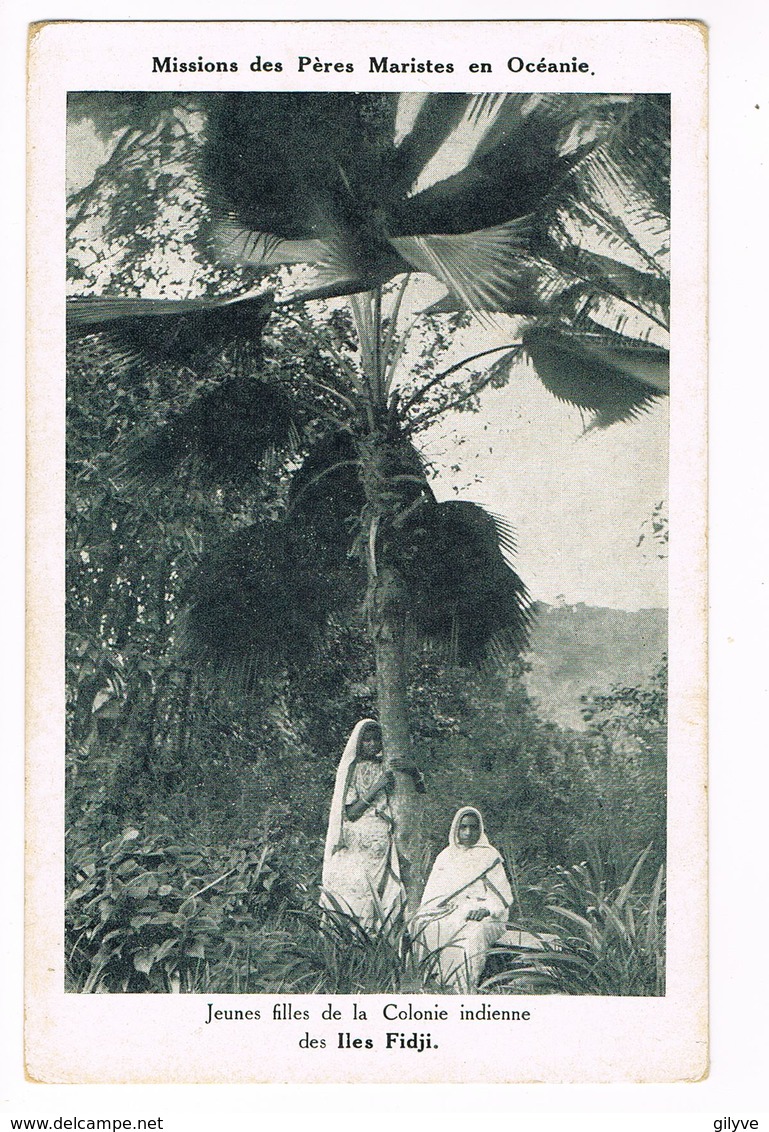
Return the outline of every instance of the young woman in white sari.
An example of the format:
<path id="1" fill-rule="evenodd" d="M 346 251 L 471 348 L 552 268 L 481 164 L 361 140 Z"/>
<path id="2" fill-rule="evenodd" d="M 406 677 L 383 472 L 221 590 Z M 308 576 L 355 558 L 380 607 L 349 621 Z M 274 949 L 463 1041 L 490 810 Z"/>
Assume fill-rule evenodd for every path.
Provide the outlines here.
<path id="1" fill-rule="evenodd" d="M 431 960 L 428 965 L 429 973 L 447 989 L 460 993 L 472 993 L 477 987 L 489 947 L 504 933 L 512 894 L 501 856 L 486 838 L 480 812 L 472 807 L 464 807 L 455 814 L 451 827 L 448 846 L 437 857 L 427 882 L 420 906 L 411 924 L 412 935 L 419 950 Z"/>
<path id="2" fill-rule="evenodd" d="M 383 771 L 381 730 L 374 720 L 364 719 L 356 725 L 347 743 L 338 768 L 330 812 L 323 864 L 321 904 L 331 910 L 341 910 L 355 919 L 367 930 L 391 923 L 405 904 L 405 891 L 402 882 L 389 797 L 394 785 L 394 776 L 391 770 Z M 392 762 L 393 769 L 414 775 L 419 788 L 421 777 L 418 771 L 400 759 Z"/>

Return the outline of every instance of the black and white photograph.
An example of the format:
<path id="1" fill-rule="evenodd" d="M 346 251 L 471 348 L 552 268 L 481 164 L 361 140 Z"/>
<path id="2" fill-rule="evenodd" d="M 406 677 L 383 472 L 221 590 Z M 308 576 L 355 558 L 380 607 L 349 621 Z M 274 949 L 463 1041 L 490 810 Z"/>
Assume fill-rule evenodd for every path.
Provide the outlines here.
<path id="1" fill-rule="evenodd" d="M 109 996 L 120 1011 L 164 1010 L 163 1002 L 190 1002 L 197 1033 L 292 1045 L 291 1078 L 312 1080 L 329 1056 L 351 1080 L 433 1080 L 447 1028 L 498 1046 L 539 1011 L 673 1007 L 689 961 L 694 1011 L 705 979 L 699 862 L 705 858 L 700 795 L 704 781 L 702 674 L 704 513 L 690 483 L 704 481 L 704 376 L 686 339 L 704 316 L 675 273 L 677 229 L 697 249 L 697 178 L 671 214 L 672 86 L 601 84 L 596 50 L 513 47 L 488 62 L 436 40 L 383 37 L 371 50 L 306 34 L 288 52 L 263 37 L 258 51 L 231 29 L 198 53 L 164 35 L 142 56 L 147 84 L 65 86 L 66 280 L 56 348 L 67 363 L 55 396 L 63 434 L 55 500 L 64 505 L 56 730 L 62 745 L 55 979 L 71 1013 L 79 996 Z M 707 1044 L 705 1015 L 686 1032 L 687 1053 L 652 1074 L 701 1073 Z M 497 1049 L 490 1080 L 520 1079 Z M 674 381 L 679 340 L 690 414 Z M 623 1079 L 606 1061 L 596 1079 Z"/>
<path id="2" fill-rule="evenodd" d="M 70 199 L 68 413 L 68 984 L 70 990 L 312 993 L 463 992 L 661 995 L 665 986 L 667 425 L 670 98 L 666 95 L 74 92 L 69 101 L 73 185 Z"/>

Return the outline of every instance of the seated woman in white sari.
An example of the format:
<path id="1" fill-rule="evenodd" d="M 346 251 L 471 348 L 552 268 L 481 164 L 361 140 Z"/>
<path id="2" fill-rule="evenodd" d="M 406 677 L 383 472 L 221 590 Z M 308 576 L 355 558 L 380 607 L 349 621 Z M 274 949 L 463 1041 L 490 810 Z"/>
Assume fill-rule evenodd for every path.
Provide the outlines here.
<path id="1" fill-rule="evenodd" d="M 366 930 L 391 923 L 406 903 L 394 833 L 394 824 L 389 798 L 394 786 L 394 776 L 391 770 L 383 771 L 381 729 L 374 720 L 364 719 L 355 726 L 345 748 L 337 772 L 328 825 L 323 864 L 321 903 L 323 907 L 350 915 Z M 411 774 L 419 788 L 421 776 L 418 771 L 403 760 L 393 760 L 391 766 L 396 770 Z"/>
<path id="2" fill-rule="evenodd" d="M 438 855 L 427 882 L 420 906 L 410 927 L 418 949 L 432 961 L 427 964 L 429 973 L 447 989 L 459 993 L 469 993 L 475 990 L 482 972 L 489 947 L 505 932 L 508 909 L 512 901 L 512 894 L 500 853 L 487 841 L 480 812 L 472 807 L 462 807 L 452 821 L 448 847 Z"/>

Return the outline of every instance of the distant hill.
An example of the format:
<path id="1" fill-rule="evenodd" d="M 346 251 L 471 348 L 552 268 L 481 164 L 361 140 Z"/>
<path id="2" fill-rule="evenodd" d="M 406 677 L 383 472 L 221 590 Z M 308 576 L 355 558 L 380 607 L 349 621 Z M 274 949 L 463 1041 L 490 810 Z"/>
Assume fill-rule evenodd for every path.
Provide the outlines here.
<path id="1" fill-rule="evenodd" d="M 541 718 L 566 726 L 582 729 L 584 725 L 580 713 L 580 696 L 596 692 L 606 692 L 614 685 L 635 685 L 643 682 L 656 670 L 667 647 L 667 609 L 646 609 L 635 612 L 591 607 L 584 604 L 551 606 L 537 602 L 537 615 L 527 659 L 532 668 L 525 678 L 528 692 L 537 702 Z"/>

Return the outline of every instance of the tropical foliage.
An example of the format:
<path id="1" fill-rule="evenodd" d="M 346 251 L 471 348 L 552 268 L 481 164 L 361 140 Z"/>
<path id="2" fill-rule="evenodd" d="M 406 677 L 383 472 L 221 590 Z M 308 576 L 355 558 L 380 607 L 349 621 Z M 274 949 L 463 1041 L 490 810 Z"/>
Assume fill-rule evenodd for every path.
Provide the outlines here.
<path id="1" fill-rule="evenodd" d="M 637 881 L 652 847 L 646 847 L 617 888 L 609 886 L 600 868 L 592 869 L 586 862 L 558 871 L 548 894 L 547 914 L 537 924 L 541 934 L 534 937 L 534 946 L 512 949 L 499 946 L 494 957 L 505 969 L 499 974 L 490 976 L 482 988 L 491 993 L 555 993 L 633 996 L 659 996 L 665 993 L 665 940 L 664 917 L 665 867 L 660 865 L 650 890 L 642 889 Z"/>
<path id="2" fill-rule="evenodd" d="M 664 335 L 668 124 L 666 99 L 653 96 L 457 95 L 412 96 L 305 94 L 201 95 L 174 105 L 167 97 L 131 96 L 122 108 L 127 120 L 117 144 L 131 170 L 101 222 L 104 236 L 125 235 L 130 207 L 144 211 L 133 219 L 132 277 L 163 240 L 136 182 L 144 162 L 146 186 L 179 210 L 179 165 L 195 137 L 198 193 L 188 190 L 187 225 L 197 223 L 217 261 L 233 261 L 264 272 L 279 264 L 308 264 L 314 277 L 279 302 L 351 294 L 359 351 L 356 366 L 332 332 L 325 343 L 337 364 L 321 432 L 307 447 L 299 520 L 317 526 L 331 496 L 337 501 L 312 542 L 346 551 L 350 526 L 364 512 L 360 549 L 369 541 L 368 606 L 382 624 L 407 620 L 430 640 L 437 635 L 475 654 L 504 631 L 519 648 L 526 630 L 525 593 L 491 544 L 497 536 L 509 552 L 511 537 L 465 505 L 445 513 L 433 500 L 410 435 L 421 421 L 420 401 L 446 374 L 431 374 L 403 399 L 398 372 L 406 337 L 397 331 L 405 281 L 397 289 L 389 315 L 383 306 L 381 285 L 414 272 L 432 274 L 448 292 L 437 307 L 524 316 L 503 364 L 528 356 L 552 393 L 593 413 L 593 424 L 603 426 L 638 413 L 665 388 L 666 354 L 658 339 Z M 245 297 L 241 293 L 221 299 L 80 298 L 69 305 L 73 330 L 102 329 L 125 362 L 138 358 L 187 364 L 202 377 L 227 349 L 228 380 L 143 448 L 155 472 L 191 454 L 209 464 L 221 480 L 296 440 L 306 422 L 263 372 L 260 340 L 268 299 Z M 409 595 L 437 555 L 421 548 L 459 537 L 475 546 L 469 564 L 483 586 L 509 591 L 494 607 L 500 615 L 469 640 L 485 595 L 467 605 L 468 585 L 451 586 L 445 570 L 410 601 Z M 73 234 L 101 214 L 106 192 L 103 174 L 89 205 L 81 199 L 73 216 Z M 98 108 L 103 125 L 119 121 L 119 101 L 103 96 L 80 96 L 75 109 Z M 314 555 L 284 531 L 281 555 L 292 573 Z M 224 558 L 268 554 L 256 528 Z M 228 629 L 225 582 L 219 604 L 222 643 L 245 643 Z M 377 549 L 389 567 L 375 585 Z M 241 420 L 225 456 L 216 448 Z M 420 627 L 418 613 L 443 606 Z M 231 617 L 242 619 L 235 594 Z M 392 727 L 384 711 L 385 740 Z"/>
<path id="3" fill-rule="evenodd" d="M 221 853 L 173 845 L 158 837 L 142 838 L 138 830 L 129 827 L 116 839 L 97 850 L 80 845 L 69 854 L 74 883 L 68 890 L 66 907 L 68 978 L 83 991 L 158 992 L 194 991 L 206 981 L 202 973 L 222 951 L 232 953 L 259 928 L 259 924 L 286 899 L 287 881 L 267 862 L 267 851 L 244 841 L 229 848 L 225 869 L 216 875 L 223 863 Z"/>
<path id="4" fill-rule="evenodd" d="M 107 840 L 130 817 L 155 813 L 151 796 L 159 790 L 191 826 L 204 819 L 200 796 L 242 778 L 241 819 L 249 789 L 272 799 L 260 808 L 271 841 L 284 847 L 297 827 L 317 837 L 330 787 L 330 758 L 345 727 L 376 706 L 389 759 L 411 753 L 412 735 L 437 734 L 436 747 L 418 746 L 437 771 L 435 807 L 423 822 L 408 777 L 398 776 L 396 807 L 401 852 L 415 863 L 426 850 L 419 836 L 447 823 L 442 809 L 477 788 L 499 807 L 499 774 L 509 769 L 527 816 L 524 823 L 545 858 L 572 838 L 577 825 L 568 792 L 589 782 L 570 755 L 576 742 L 539 723 L 520 688 L 516 659 L 526 645 L 532 608 L 517 566 L 512 526 L 468 500 L 438 501 L 419 438 L 441 414 L 477 409 L 483 389 L 512 381 L 526 361 L 553 396 L 581 408 L 589 427 L 604 428 L 641 413 L 666 390 L 668 102 L 663 96 L 240 94 L 148 95 L 75 95 L 72 114 L 96 123 L 105 143 L 104 162 L 70 200 L 69 541 L 70 795 L 73 818 Z M 121 946 L 115 988 L 130 975 L 186 980 L 184 953 L 172 948 L 144 972 L 130 957 L 165 941 Z M 449 711 L 450 662 L 478 665 L 492 659 L 502 674 L 463 678 L 498 726 L 493 741 L 461 693 Z M 471 318 L 506 329 L 507 343 L 457 361 L 454 344 Z M 97 948 L 86 978 L 102 982 L 103 935 L 84 923 L 80 930 Z M 593 775 L 594 752 L 615 749 L 597 722 L 585 757 Z M 306 885 L 317 862 L 306 854 Z"/>

